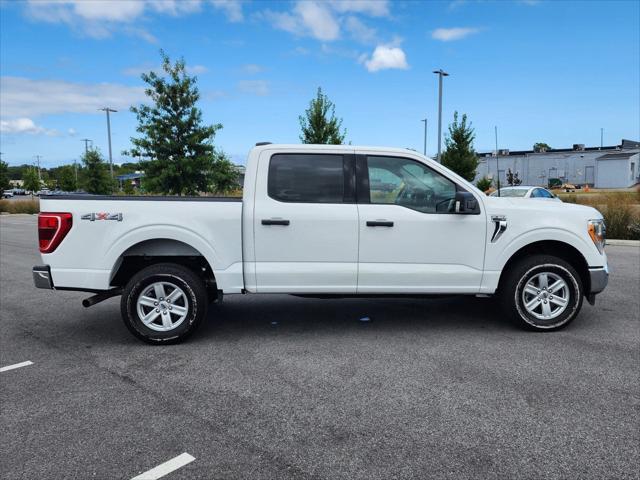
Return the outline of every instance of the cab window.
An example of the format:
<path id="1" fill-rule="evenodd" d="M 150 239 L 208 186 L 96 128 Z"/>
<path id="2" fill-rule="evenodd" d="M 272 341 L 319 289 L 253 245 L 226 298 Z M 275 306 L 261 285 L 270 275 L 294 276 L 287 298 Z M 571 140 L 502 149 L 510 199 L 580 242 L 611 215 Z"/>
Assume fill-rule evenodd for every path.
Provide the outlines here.
<path id="1" fill-rule="evenodd" d="M 315 203 L 340 203 L 344 202 L 345 178 L 343 164 L 343 155 L 307 154 L 277 154 L 272 156 L 269 163 L 268 182 L 268 194 L 271 198 L 284 202 Z"/>
<path id="2" fill-rule="evenodd" d="M 394 204 L 416 210 L 425 213 L 448 213 L 451 203 L 455 200 L 456 184 L 447 178 L 423 164 L 409 159 L 398 157 L 374 156 L 367 156 L 367 166 L 369 178 L 369 199 L 371 204 Z"/>

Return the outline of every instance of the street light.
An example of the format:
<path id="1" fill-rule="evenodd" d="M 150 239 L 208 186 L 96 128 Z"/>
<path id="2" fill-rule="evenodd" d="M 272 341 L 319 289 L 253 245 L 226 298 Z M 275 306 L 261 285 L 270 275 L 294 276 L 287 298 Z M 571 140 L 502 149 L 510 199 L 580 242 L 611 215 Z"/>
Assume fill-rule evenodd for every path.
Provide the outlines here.
<path id="1" fill-rule="evenodd" d="M 98 109 L 106 112 L 107 121 L 108 135 L 108 144 L 109 156 L 110 170 L 111 176 L 113 179 L 113 173 L 112 150 L 111 142 L 110 119 L 110 112 L 117 112 L 117 110 L 107 107 L 103 107 L 105 108 Z"/>
<path id="2" fill-rule="evenodd" d="M 440 161 L 441 151 L 441 142 L 442 120 L 442 85 L 443 85 L 442 81 L 443 77 L 449 76 L 449 74 L 445 72 L 441 69 L 432 72 L 439 76 L 439 95 L 438 118 L 438 141 L 437 160 Z"/>
<path id="3" fill-rule="evenodd" d="M 421 120 L 423 123 L 424 121 L 424 144 L 423 153 L 426 157 L 427 143 L 427 129 L 428 119 L 426 118 Z"/>

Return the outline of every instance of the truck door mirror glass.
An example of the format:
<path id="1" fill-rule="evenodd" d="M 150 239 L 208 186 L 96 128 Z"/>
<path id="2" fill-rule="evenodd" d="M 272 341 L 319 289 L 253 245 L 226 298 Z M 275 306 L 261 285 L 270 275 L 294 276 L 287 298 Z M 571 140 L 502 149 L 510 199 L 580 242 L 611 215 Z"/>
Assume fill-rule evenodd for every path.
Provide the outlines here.
<path id="1" fill-rule="evenodd" d="M 455 195 L 454 201 L 449 205 L 449 212 L 457 214 L 479 214 L 480 210 L 478 202 L 476 198 L 470 192 L 464 191 L 457 191 Z"/>

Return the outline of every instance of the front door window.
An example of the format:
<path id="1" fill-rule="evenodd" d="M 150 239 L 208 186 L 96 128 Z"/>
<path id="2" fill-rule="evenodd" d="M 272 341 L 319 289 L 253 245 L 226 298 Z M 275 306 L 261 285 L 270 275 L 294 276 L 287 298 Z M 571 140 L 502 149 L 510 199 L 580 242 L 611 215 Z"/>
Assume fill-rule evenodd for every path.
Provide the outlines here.
<path id="1" fill-rule="evenodd" d="M 453 182 L 425 165 L 409 159 L 396 157 L 371 156 L 367 157 L 370 193 L 370 204 L 393 204 L 405 207 L 425 213 L 448 213 L 451 204 L 455 199 L 456 187 Z"/>

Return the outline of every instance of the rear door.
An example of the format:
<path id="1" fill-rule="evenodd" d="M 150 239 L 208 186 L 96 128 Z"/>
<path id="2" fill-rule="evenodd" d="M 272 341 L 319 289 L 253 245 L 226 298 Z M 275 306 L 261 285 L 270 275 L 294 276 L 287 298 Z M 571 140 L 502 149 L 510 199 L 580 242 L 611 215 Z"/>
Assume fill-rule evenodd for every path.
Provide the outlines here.
<path id="1" fill-rule="evenodd" d="M 358 180 L 357 184 L 360 232 L 358 293 L 476 293 L 480 288 L 484 262 L 486 230 L 486 216 L 484 211 L 474 215 L 449 213 L 449 208 L 459 186 L 442 173 L 413 158 L 388 155 L 358 155 Z"/>
<path id="2" fill-rule="evenodd" d="M 355 201 L 355 156 L 342 149 L 323 149 L 317 153 L 283 152 L 275 153 L 268 151 L 263 152 L 259 161 L 255 194 L 254 223 L 255 266 L 257 291 L 263 293 L 355 293 L 357 284 L 358 230 L 358 213 Z"/>

